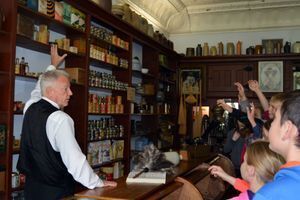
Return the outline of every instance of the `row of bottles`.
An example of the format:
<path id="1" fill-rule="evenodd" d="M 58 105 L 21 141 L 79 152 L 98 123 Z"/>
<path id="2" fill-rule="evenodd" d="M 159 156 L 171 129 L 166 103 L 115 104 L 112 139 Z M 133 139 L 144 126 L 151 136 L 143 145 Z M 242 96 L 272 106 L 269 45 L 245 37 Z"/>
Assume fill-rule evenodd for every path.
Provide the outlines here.
<path id="1" fill-rule="evenodd" d="M 95 87 L 99 87 L 116 90 L 126 91 L 128 87 L 128 83 L 124 83 L 119 81 L 117 81 L 115 76 L 111 74 L 98 72 L 93 70 L 90 70 L 89 73 L 89 86 Z"/>
<path id="2" fill-rule="evenodd" d="M 22 57 L 20 62 L 19 58 L 16 58 L 15 63 L 15 74 L 22 75 L 27 75 L 29 72 L 29 67 L 28 62 L 26 62 L 24 57 Z"/>
<path id="3" fill-rule="evenodd" d="M 91 94 L 90 92 L 89 96 L 88 107 L 88 112 L 91 113 L 110 114 L 117 114 L 124 113 L 124 106 L 122 103 L 122 97 L 120 96 L 99 96 L 96 94 Z"/>
<path id="4" fill-rule="evenodd" d="M 129 42 L 123 40 L 117 36 L 113 34 L 113 32 L 103 27 L 97 27 L 93 25 L 91 25 L 91 35 L 92 35 L 97 38 L 101 40 L 103 40 L 114 45 L 122 48 L 128 50 L 129 48 Z"/>
<path id="5" fill-rule="evenodd" d="M 260 44 L 253 46 L 249 46 L 246 50 L 246 55 L 252 55 L 257 54 L 255 55 L 264 54 L 274 54 L 287 53 L 291 53 L 291 43 L 287 41 L 283 47 L 282 42 L 283 41 L 277 40 L 279 41 L 268 40 L 263 43 L 264 44 Z M 186 50 L 186 56 L 217 56 L 215 55 L 221 56 L 225 55 L 224 50 L 224 46 L 222 42 L 219 42 L 217 46 L 209 46 L 207 42 L 205 42 L 202 48 L 201 44 L 197 44 L 196 51 L 196 55 L 195 53 L 195 49 L 189 46 Z M 242 55 L 242 41 L 237 41 L 236 45 L 232 42 L 228 42 L 226 45 L 226 55 Z M 300 53 L 300 43 L 296 42 L 293 46 L 293 53 Z"/>
<path id="6" fill-rule="evenodd" d="M 91 141 L 96 140 L 107 139 L 111 139 L 121 137 L 125 136 L 124 135 L 124 129 L 123 125 L 115 125 L 115 120 L 112 118 L 102 118 L 99 120 L 89 120 L 88 123 L 88 139 Z"/>
<path id="7" fill-rule="evenodd" d="M 209 55 L 213 56 L 220 55 L 218 56 L 223 56 L 224 54 L 224 46 L 222 42 L 219 42 L 217 46 L 211 46 L 210 48 L 207 42 L 205 42 L 202 48 L 201 44 L 198 44 L 196 48 L 196 56 L 209 56 Z M 238 41 L 236 45 L 236 52 L 234 43 L 230 42 L 229 41 L 226 45 L 226 55 L 241 55 L 241 51 L 242 45 L 241 41 Z M 195 48 L 187 48 L 187 56 L 195 56 L 194 49 Z"/>
<path id="8" fill-rule="evenodd" d="M 91 44 L 90 47 L 90 57 L 101 61 L 127 69 L 128 67 L 128 60 L 125 60 L 127 59 L 117 57 L 115 53 L 112 51 L 93 44 Z"/>

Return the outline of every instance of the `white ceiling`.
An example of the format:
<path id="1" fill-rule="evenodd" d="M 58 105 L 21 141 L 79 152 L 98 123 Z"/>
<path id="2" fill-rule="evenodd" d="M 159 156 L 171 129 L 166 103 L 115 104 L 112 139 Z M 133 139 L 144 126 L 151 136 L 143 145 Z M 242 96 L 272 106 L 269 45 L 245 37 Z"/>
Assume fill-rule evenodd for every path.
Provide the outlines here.
<path id="1" fill-rule="evenodd" d="M 300 27 L 300 0 L 114 0 L 118 3 L 123 2 L 129 4 L 130 8 L 147 19 L 149 23 L 153 24 L 155 29 L 165 33 L 167 36 L 171 34 L 179 34 L 201 32 L 213 32 L 236 31 L 255 30 L 275 28 L 279 28 Z"/>

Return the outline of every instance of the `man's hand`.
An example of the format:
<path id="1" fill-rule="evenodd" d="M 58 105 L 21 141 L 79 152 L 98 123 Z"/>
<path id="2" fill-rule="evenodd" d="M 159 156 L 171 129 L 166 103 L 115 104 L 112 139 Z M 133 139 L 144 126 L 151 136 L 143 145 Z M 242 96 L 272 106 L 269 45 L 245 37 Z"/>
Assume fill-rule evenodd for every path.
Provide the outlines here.
<path id="1" fill-rule="evenodd" d="M 247 99 L 245 93 L 244 88 L 241 83 L 237 82 L 233 84 L 238 87 L 237 88 L 237 89 L 239 93 L 238 92 L 238 97 L 240 101 L 245 101 Z"/>
<path id="2" fill-rule="evenodd" d="M 55 44 L 51 45 L 51 65 L 55 66 L 57 69 L 58 67 L 64 60 L 67 55 L 67 54 L 62 55 L 64 56 L 60 56 L 58 55 L 57 46 L 58 45 Z"/>
<path id="3" fill-rule="evenodd" d="M 113 181 L 103 181 L 104 185 L 103 187 L 111 186 L 112 187 L 116 187 L 117 186 L 117 182 Z"/>

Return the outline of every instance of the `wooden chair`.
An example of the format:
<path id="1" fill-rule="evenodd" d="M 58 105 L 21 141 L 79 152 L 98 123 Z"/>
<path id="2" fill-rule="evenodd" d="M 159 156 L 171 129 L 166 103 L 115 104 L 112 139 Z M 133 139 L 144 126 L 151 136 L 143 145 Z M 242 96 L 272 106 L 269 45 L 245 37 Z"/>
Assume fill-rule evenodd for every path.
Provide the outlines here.
<path id="1" fill-rule="evenodd" d="M 173 199 L 180 200 L 204 200 L 200 192 L 192 183 L 185 179 L 180 177 L 176 177 L 175 181 L 183 184 L 180 188 L 171 193 L 167 196 L 162 199 L 164 200 L 175 200 Z"/>

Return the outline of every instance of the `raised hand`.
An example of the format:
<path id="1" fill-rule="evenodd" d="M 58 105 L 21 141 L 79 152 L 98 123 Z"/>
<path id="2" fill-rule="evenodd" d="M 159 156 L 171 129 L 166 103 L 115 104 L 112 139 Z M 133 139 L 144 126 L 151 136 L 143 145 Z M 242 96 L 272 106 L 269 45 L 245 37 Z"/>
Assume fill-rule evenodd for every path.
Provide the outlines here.
<path id="1" fill-rule="evenodd" d="M 61 63 L 62 63 L 67 55 L 68 54 L 65 54 L 61 56 L 59 55 L 57 50 L 57 46 L 56 44 L 52 44 L 51 47 L 51 65 L 55 66 L 57 69 Z"/>
<path id="2" fill-rule="evenodd" d="M 247 109 L 247 115 L 248 119 L 253 127 L 255 124 L 255 107 L 253 103 L 254 102 L 250 103 L 250 107 L 245 108 Z"/>
<path id="3" fill-rule="evenodd" d="M 260 89 L 259 84 L 257 80 L 249 80 L 248 82 L 250 90 L 254 91 L 255 92 L 259 91 Z"/>
<path id="4" fill-rule="evenodd" d="M 231 113 L 233 109 L 232 108 L 232 107 L 227 104 L 226 104 L 224 99 L 218 99 L 217 102 L 217 106 L 220 106 L 221 107 L 225 110 Z"/>
<path id="5" fill-rule="evenodd" d="M 237 82 L 233 84 L 236 86 L 237 86 L 238 93 L 238 97 L 240 101 L 243 101 L 247 99 L 245 93 L 244 88 L 241 83 Z"/>

